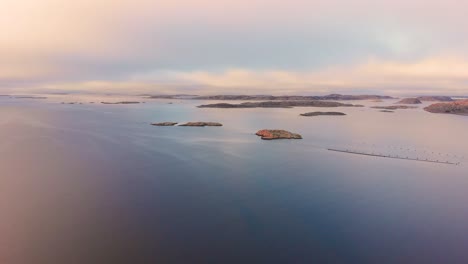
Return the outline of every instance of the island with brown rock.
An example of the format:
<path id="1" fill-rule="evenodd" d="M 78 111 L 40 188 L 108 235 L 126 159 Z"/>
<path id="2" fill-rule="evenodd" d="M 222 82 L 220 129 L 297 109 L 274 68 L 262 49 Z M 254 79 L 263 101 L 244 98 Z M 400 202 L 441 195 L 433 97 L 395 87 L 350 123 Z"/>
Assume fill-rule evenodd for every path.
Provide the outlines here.
<path id="1" fill-rule="evenodd" d="M 256 134 L 256 135 L 261 137 L 261 139 L 266 140 L 285 139 L 302 139 L 302 135 L 294 133 L 285 130 L 281 130 L 273 129 L 275 130 L 266 129 L 262 129 L 264 130 L 259 130 Z"/>
<path id="2" fill-rule="evenodd" d="M 340 112 L 322 112 L 318 111 L 316 112 L 311 112 L 300 114 L 302 116 L 308 116 L 306 117 L 313 116 L 344 116 L 347 114 Z"/>
<path id="3" fill-rule="evenodd" d="M 203 127 L 207 126 L 212 127 L 218 127 L 222 126 L 222 124 L 217 122 L 189 122 L 184 124 L 178 125 L 181 126 L 198 127 Z"/>
<path id="4" fill-rule="evenodd" d="M 432 113 L 456 114 L 459 115 L 468 115 L 468 99 L 464 99 L 466 100 L 460 100 L 452 102 L 444 103 L 436 103 L 428 106 L 423 109 L 426 111 Z"/>
<path id="5" fill-rule="evenodd" d="M 419 104 L 423 103 L 417 98 L 405 98 L 401 100 L 396 104 Z"/>
<path id="6" fill-rule="evenodd" d="M 304 107 L 364 107 L 361 105 L 357 105 L 345 103 L 325 101 L 315 100 L 290 100 L 286 101 L 273 101 L 251 102 L 246 102 L 238 104 L 222 103 L 210 104 L 197 106 L 200 108 L 281 108 Z"/>

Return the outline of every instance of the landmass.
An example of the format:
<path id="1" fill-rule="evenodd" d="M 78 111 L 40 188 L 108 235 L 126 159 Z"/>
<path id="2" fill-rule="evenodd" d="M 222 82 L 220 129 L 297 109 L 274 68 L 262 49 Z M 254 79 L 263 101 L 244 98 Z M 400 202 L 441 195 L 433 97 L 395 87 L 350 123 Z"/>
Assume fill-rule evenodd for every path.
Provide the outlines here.
<path id="1" fill-rule="evenodd" d="M 380 112 L 389 113 L 394 113 L 394 111 L 388 110 L 380 110 Z"/>
<path id="2" fill-rule="evenodd" d="M 416 98 L 405 98 L 396 103 L 399 104 L 420 104 L 422 103 L 420 99 Z"/>
<path id="3" fill-rule="evenodd" d="M 261 137 L 261 139 L 265 140 L 284 139 L 302 139 L 302 137 L 300 134 L 292 133 L 288 131 L 284 130 L 271 130 L 265 129 L 263 130 L 259 130 L 256 134 L 256 135 Z"/>
<path id="4" fill-rule="evenodd" d="M 468 115 L 468 99 L 464 99 L 466 100 L 462 100 L 446 103 L 436 103 L 424 108 L 425 111 L 433 113 L 440 113 L 453 114 L 464 115 Z"/>
<path id="5" fill-rule="evenodd" d="M 324 101 L 314 100 L 310 100 L 306 101 L 300 100 L 291 100 L 287 101 L 274 101 L 252 102 L 246 102 L 238 104 L 222 103 L 210 104 L 197 106 L 200 108 L 282 108 L 303 107 L 364 107 L 361 105 L 348 104 L 337 102 Z"/>
<path id="6" fill-rule="evenodd" d="M 347 114 L 340 112 L 309 112 L 307 113 L 299 114 L 302 116 L 319 116 L 323 115 L 334 116 L 343 116 Z"/>
<path id="7" fill-rule="evenodd" d="M 157 99 L 181 99 L 204 100 L 268 100 L 374 100 L 391 99 L 395 99 L 391 96 L 373 95 L 352 95 L 330 94 L 331 95 L 317 96 L 306 96 L 286 95 L 282 96 L 264 95 L 210 95 L 206 96 L 194 95 L 153 95 L 145 96 L 146 98 Z"/>

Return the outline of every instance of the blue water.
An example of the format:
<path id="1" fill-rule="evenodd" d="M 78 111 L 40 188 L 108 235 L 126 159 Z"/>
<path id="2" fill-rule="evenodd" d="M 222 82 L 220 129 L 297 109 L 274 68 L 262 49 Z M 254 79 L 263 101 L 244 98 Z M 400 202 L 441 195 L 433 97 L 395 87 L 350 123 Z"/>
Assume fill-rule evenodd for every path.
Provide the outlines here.
<path id="1" fill-rule="evenodd" d="M 391 114 L 368 108 L 319 109 L 346 112 L 346 117 L 300 117 L 299 113 L 315 110 L 311 108 L 276 109 L 199 109 L 194 106 L 205 102 L 156 100 L 137 105 L 60 104 L 62 99 L 35 100 L 2 98 L 0 102 L 0 262 L 11 264 L 50 263 L 466 263 L 468 239 L 468 175 L 467 171 L 468 143 L 464 138 L 468 130 L 468 117 L 430 114 L 421 110 L 399 110 Z M 410 155 L 461 161 L 459 166 L 380 158 L 330 152 L 328 147 L 340 147 L 402 155 Z M 280 128 L 303 134 L 304 140 L 262 141 L 253 134 L 263 128 Z M 163 121 L 212 121 L 224 123 L 224 127 L 153 127 L 150 123 Z M 367 106 L 394 102 L 377 103 L 364 102 Z"/>

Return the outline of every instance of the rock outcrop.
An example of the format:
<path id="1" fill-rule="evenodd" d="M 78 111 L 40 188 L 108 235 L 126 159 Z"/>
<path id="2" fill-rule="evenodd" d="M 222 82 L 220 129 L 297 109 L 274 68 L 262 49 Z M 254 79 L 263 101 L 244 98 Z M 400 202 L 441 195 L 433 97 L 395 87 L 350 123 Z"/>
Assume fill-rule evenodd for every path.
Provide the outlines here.
<path id="1" fill-rule="evenodd" d="M 333 116 L 344 116 L 347 114 L 340 112 L 310 112 L 301 114 L 299 115 L 303 116 L 320 116 L 324 115 Z"/>
<path id="2" fill-rule="evenodd" d="M 221 123 L 213 122 L 190 122 L 183 124 L 179 125 L 179 126 L 183 126 L 200 127 L 211 126 L 218 127 L 223 125 Z"/>
<path id="3" fill-rule="evenodd" d="M 282 130 L 271 130 L 265 129 L 263 130 L 259 130 L 256 134 L 256 135 L 261 137 L 261 139 L 265 140 L 284 139 L 302 139 L 302 136 L 298 134 L 289 132 L 290 131 Z"/>
<path id="4" fill-rule="evenodd" d="M 417 98 L 405 98 L 401 100 L 396 104 L 421 104 L 422 102 Z"/>
<path id="5" fill-rule="evenodd" d="M 453 114 L 464 115 L 468 115 L 468 99 L 464 100 L 461 100 L 448 103 L 436 103 L 424 108 L 425 111 L 433 113 L 440 113 Z"/>

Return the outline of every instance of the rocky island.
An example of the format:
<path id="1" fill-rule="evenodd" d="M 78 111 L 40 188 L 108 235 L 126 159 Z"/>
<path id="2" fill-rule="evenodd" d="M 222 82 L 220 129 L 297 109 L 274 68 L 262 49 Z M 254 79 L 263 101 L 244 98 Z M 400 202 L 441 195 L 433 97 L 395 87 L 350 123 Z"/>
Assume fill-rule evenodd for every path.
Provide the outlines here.
<path id="1" fill-rule="evenodd" d="M 352 104 L 335 102 L 315 100 L 289 100 L 285 101 L 273 101 L 251 102 L 246 102 L 238 104 L 222 103 L 210 104 L 197 106 L 200 108 L 281 108 L 304 107 L 362 107 L 362 105 L 356 105 Z"/>
<path id="2" fill-rule="evenodd" d="M 423 103 L 417 98 L 405 98 L 401 100 L 396 104 L 419 104 Z"/>
<path id="3" fill-rule="evenodd" d="M 219 127 L 223 125 L 221 123 L 213 122 L 189 122 L 184 124 L 178 125 L 180 126 L 184 126 L 199 127 L 203 127 L 208 126 L 213 127 Z"/>
<path id="4" fill-rule="evenodd" d="M 466 100 L 462 100 L 446 103 L 436 103 L 424 108 L 425 111 L 433 113 L 457 114 L 460 115 L 468 115 L 468 99 L 464 99 Z"/>
<path id="5" fill-rule="evenodd" d="M 153 123 L 150 125 L 157 126 L 174 126 L 178 124 L 177 122 L 162 122 L 160 123 Z"/>
<path id="6" fill-rule="evenodd" d="M 344 116 L 347 114 L 340 112 L 310 112 L 306 113 L 300 114 L 302 116 L 320 116 L 324 115 L 333 116 Z"/>
<path id="7" fill-rule="evenodd" d="M 274 130 L 262 129 L 264 130 L 259 130 L 256 134 L 256 135 L 261 137 L 261 139 L 265 140 L 284 139 L 302 139 L 302 136 L 298 134 L 289 132 L 290 131 L 282 130 Z"/>

